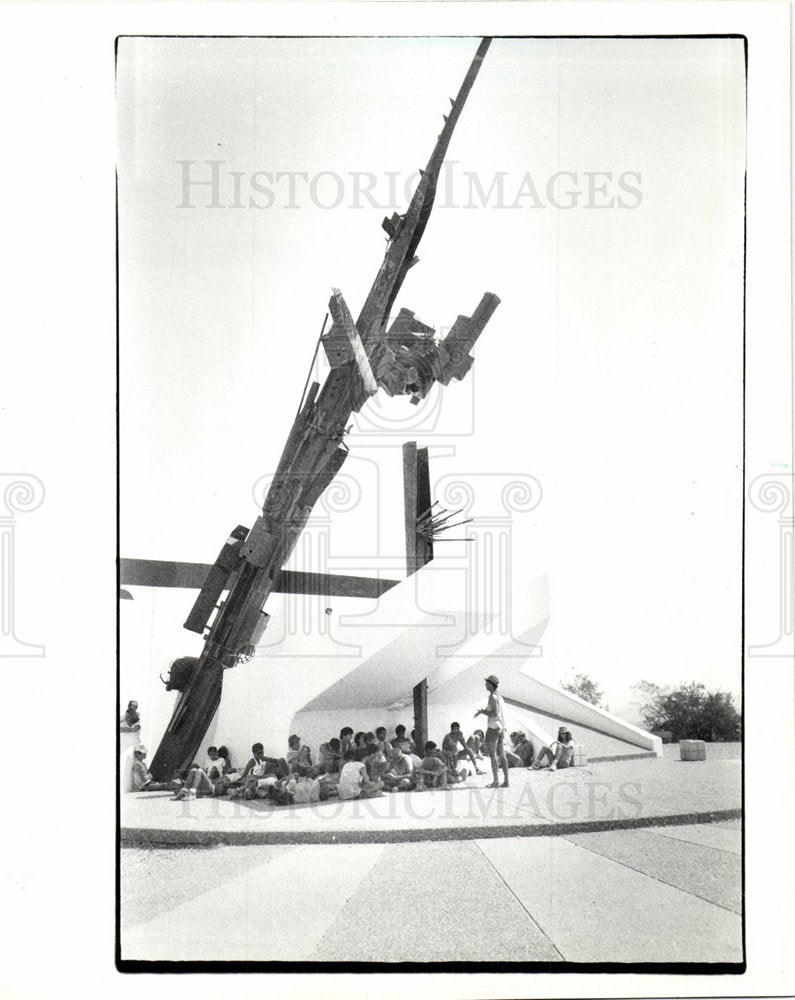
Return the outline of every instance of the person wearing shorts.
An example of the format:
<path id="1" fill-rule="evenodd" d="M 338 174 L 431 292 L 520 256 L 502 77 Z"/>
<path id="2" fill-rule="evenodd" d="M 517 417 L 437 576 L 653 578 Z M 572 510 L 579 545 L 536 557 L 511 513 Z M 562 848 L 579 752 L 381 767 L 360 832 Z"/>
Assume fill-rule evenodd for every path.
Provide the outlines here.
<path id="1" fill-rule="evenodd" d="M 450 730 L 444 737 L 442 743 L 442 758 L 452 773 L 457 775 L 459 756 L 468 756 L 476 773 L 485 774 L 477 765 L 473 751 L 467 744 L 462 733 L 458 722 L 451 722 Z"/>
<path id="2" fill-rule="evenodd" d="M 482 714 L 487 716 L 487 727 L 485 737 L 485 745 L 491 762 L 493 781 L 487 787 L 492 788 L 509 786 L 508 762 L 504 750 L 504 742 L 505 726 L 503 697 L 498 692 L 499 679 L 494 675 L 490 675 L 484 680 L 489 696 L 487 706 L 475 712 L 475 717 Z M 499 786 L 499 768 L 503 770 L 504 780 Z"/>
<path id="3" fill-rule="evenodd" d="M 540 769 L 548 766 L 551 771 L 572 766 L 572 762 L 574 751 L 573 737 L 565 727 L 561 727 L 558 732 L 558 739 L 540 751 L 537 761 L 533 765 L 533 769 Z"/>

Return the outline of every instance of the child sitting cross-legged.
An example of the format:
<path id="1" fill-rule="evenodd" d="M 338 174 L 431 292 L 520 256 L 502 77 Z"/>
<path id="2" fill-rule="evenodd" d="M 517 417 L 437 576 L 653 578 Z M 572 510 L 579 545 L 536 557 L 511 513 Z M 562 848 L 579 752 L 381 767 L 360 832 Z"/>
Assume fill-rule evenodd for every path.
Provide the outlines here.
<path id="1" fill-rule="evenodd" d="M 436 745 L 434 741 L 428 741 L 425 746 L 425 755 L 417 772 L 417 789 L 441 787 L 446 789 L 448 785 L 448 769 L 446 763 L 442 760 Z"/>
<path id="2" fill-rule="evenodd" d="M 269 796 L 269 786 L 276 784 L 276 779 L 286 776 L 288 769 L 286 762 L 282 759 L 269 758 L 264 755 L 264 749 L 262 743 L 255 743 L 252 747 L 252 757 L 247 763 L 241 776 L 242 790 L 243 797 L 248 799 Z M 264 795 L 259 795 L 260 791 L 264 791 Z"/>
<path id="3" fill-rule="evenodd" d="M 373 782 L 383 781 L 385 775 L 390 768 L 390 762 L 376 742 L 369 746 L 370 753 L 365 757 L 364 762 L 369 780 Z"/>
<path id="4" fill-rule="evenodd" d="M 413 773 L 414 765 L 412 761 L 405 753 L 396 749 L 388 768 L 383 775 L 383 783 L 386 790 L 390 792 L 407 790 L 413 787 L 414 783 Z"/>
<path id="5" fill-rule="evenodd" d="M 339 800 L 380 796 L 383 785 L 381 781 L 371 782 L 367 774 L 367 769 L 363 761 L 357 761 L 354 750 L 348 750 L 345 755 L 343 766 L 340 773 L 337 791 Z"/>

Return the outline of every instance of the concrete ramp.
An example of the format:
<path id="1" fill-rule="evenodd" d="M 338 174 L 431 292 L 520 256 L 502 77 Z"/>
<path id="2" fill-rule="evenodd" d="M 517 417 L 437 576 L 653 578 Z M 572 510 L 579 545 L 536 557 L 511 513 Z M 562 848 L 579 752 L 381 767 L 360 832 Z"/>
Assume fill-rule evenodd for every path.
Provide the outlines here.
<path id="1" fill-rule="evenodd" d="M 349 724 L 357 732 L 385 726 L 391 736 L 398 723 L 414 728 L 412 688 L 427 678 L 429 735 L 438 741 L 454 720 L 459 722 L 466 735 L 484 726 L 483 716 L 473 717 L 486 703 L 485 676 L 496 673 L 506 702 L 508 731 L 523 729 L 538 743 L 549 743 L 564 722 L 592 759 L 663 753 L 660 739 L 553 686 L 553 665 L 541 646 L 550 616 L 548 577 L 544 573 L 515 582 L 508 599 L 499 600 L 490 614 L 473 594 L 468 575 L 430 564 L 381 597 L 369 613 L 339 615 L 332 631 L 288 630 L 274 645 L 259 649 L 253 664 L 227 672 L 215 740 L 228 744 L 236 761 L 248 755 L 249 744 L 259 738 L 270 755 L 285 753 L 288 733 L 295 732 L 314 749 Z"/>
<path id="2" fill-rule="evenodd" d="M 582 743 L 589 757 L 600 758 L 646 753 L 662 757 L 662 740 L 646 731 L 551 684 L 520 671 L 513 675 L 502 691 L 507 705 L 517 712 L 522 712 L 529 723 L 554 738 L 560 725 L 565 724 L 577 741 Z"/>
<path id="3" fill-rule="evenodd" d="M 555 738 L 559 727 L 564 724 L 572 734 L 573 738 L 582 748 L 590 761 L 604 761 L 642 756 L 654 757 L 658 755 L 653 750 L 645 750 L 634 744 L 587 726 L 573 722 L 562 714 L 552 715 L 534 709 L 506 698 L 506 720 L 509 732 L 516 730 L 524 731 L 530 738 L 537 750 L 540 745 L 546 745 Z"/>

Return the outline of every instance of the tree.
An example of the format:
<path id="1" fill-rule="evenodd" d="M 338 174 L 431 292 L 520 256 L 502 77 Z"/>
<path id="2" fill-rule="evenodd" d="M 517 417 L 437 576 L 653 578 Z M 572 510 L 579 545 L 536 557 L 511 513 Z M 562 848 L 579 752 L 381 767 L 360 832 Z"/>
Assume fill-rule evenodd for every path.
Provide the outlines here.
<path id="1" fill-rule="evenodd" d="M 582 673 L 577 673 L 572 680 L 561 683 L 562 689 L 577 696 L 591 704 L 598 706 L 601 704 L 603 693 L 596 683 L 586 675 Z"/>
<path id="2" fill-rule="evenodd" d="M 734 704 L 732 694 L 718 691 L 709 692 L 703 684 L 693 682 L 674 688 L 660 686 L 648 681 L 642 681 L 632 687 L 639 693 L 644 726 L 651 731 L 669 730 L 674 741 L 685 739 L 700 739 L 711 742 L 729 742 L 739 740 L 741 735 L 741 718 Z"/>

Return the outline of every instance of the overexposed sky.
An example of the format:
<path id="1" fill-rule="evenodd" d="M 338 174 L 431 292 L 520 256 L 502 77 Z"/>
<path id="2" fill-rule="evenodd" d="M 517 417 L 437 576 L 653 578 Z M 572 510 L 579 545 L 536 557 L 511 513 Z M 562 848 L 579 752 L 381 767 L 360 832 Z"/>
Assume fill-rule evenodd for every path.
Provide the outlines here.
<path id="1" fill-rule="evenodd" d="M 628 712 L 628 685 L 643 677 L 670 684 L 693 679 L 737 693 L 740 681 L 744 76 L 743 46 L 739 39 L 495 39 L 449 146 L 449 163 L 418 257 L 396 301 L 441 331 L 491 290 L 503 300 L 477 345 L 472 373 L 414 410 L 405 399 L 376 399 L 354 424 L 345 474 L 365 485 L 360 505 L 333 521 L 334 552 L 361 552 L 361 519 L 382 515 L 370 553 L 393 563 L 403 548 L 399 445 L 408 438 L 433 447 L 432 477 L 533 475 L 543 486 L 543 503 L 514 521 L 514 566 L 551 573 L 555 669 L 585 671 L 600 683 L 614 712 Z M 407 206 L 414 171 L 426 162 L 446 111 L 477 48 L 477 39 L 255 39 L 121 38 L 118 57 L 121 389 L 122 556 L 212 561 L 234 523 L 251 524 L 258 511 L 251 491 L 275 466 L 298 402 L 332 286 L 339 287 L 356 316 L 385 249 L 381 218 Z M 495 515 L 493 492 L 481 490 L 471 512 L 477 519 Z M 184 180 L 211 180 L 217 160 L 218 207 L 210 185 L 184 188 Z M 379 474 L 377 491 L 369 483 L 374 455 Z"/>

